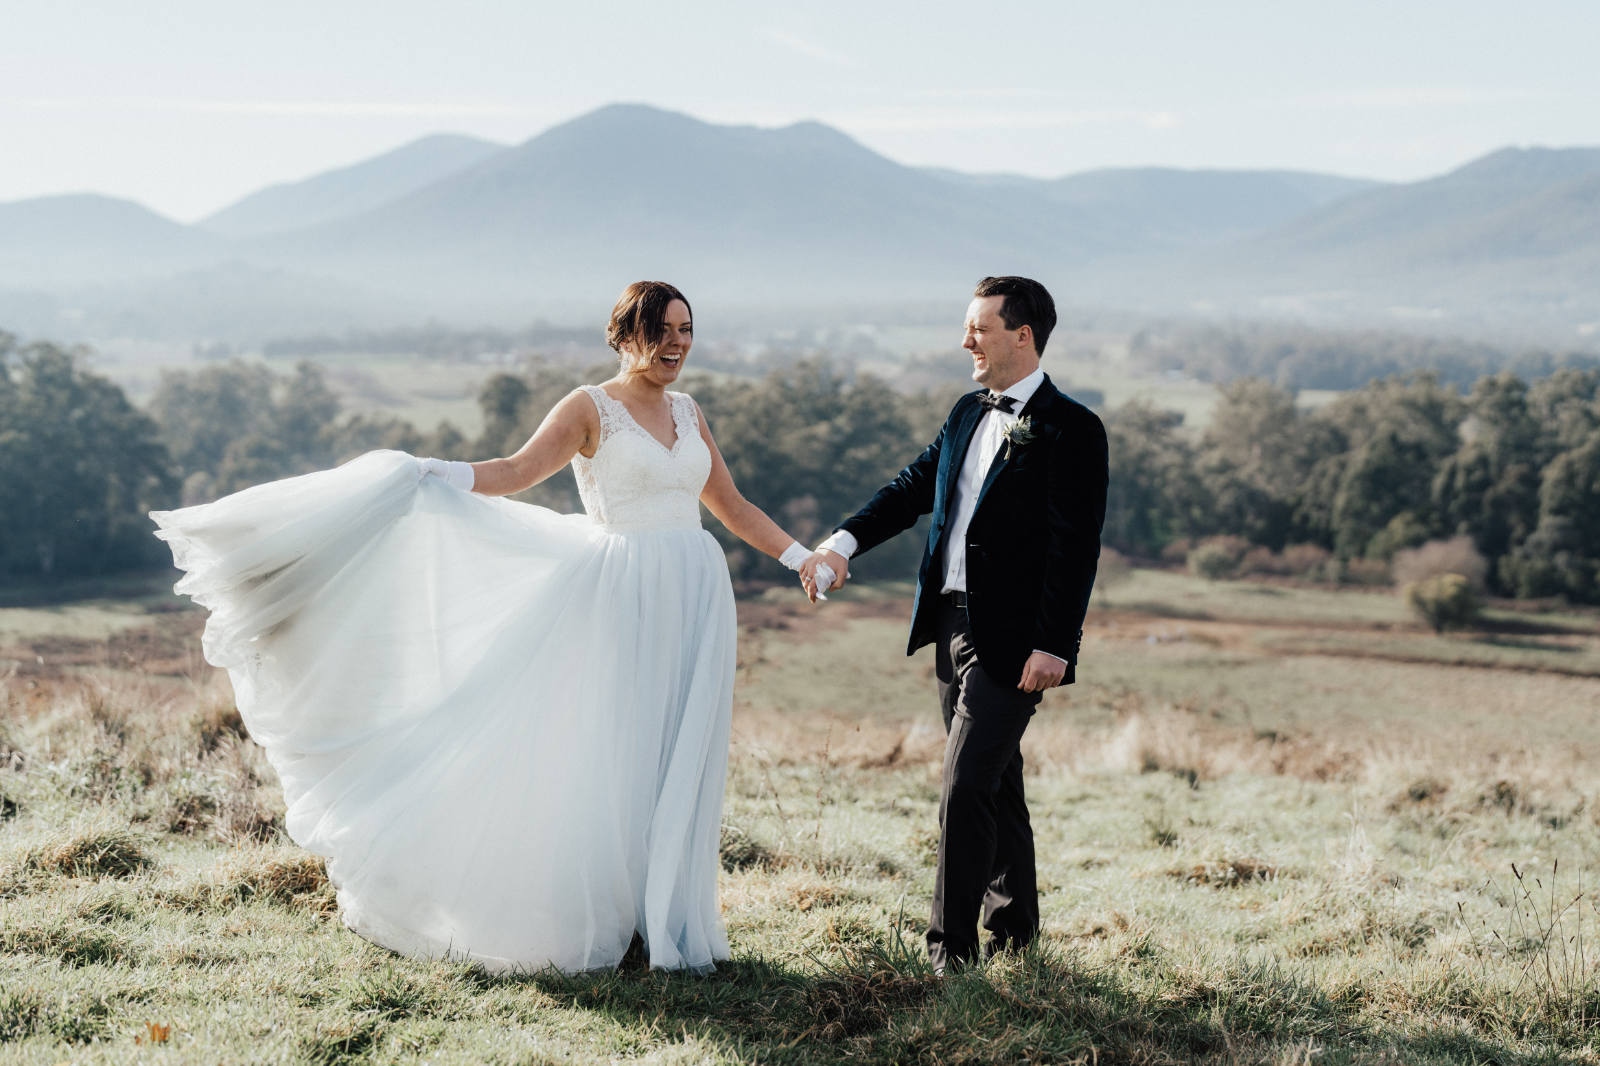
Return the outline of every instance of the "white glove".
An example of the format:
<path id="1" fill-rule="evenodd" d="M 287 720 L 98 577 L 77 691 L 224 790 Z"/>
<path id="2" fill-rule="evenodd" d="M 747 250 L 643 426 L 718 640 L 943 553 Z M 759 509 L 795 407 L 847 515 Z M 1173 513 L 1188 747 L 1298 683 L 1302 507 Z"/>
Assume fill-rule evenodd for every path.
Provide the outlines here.
<path id="1" fill-rule="evenodd" d="M 813 553 L 798 542 L 791 542 L 779 558 L 780 563 L 792 571 L 799 571 L 802 566 Z M 819 564 L 817 574 L 818 582 L 817 599 L 827 599 L 823 592 L 834 583 L 835 574 L 824 564 Z"/>
<path id="2" fill-rule="evenodd" d="M 459 461 L 450 461 L 434 458 L 418 458 L 421 476 L 435 476 L 451 487 L 469 493 L 475 484 L 475 474 L 471 464 Z"/>
<path id="3" fill-rule="evenodd" d="M 798 571 L 812 553 L 797 541 L 792 541 L 790 545 L 783 551 L 779 558 L 779 563 L 792 571 Z"/>
<path id="4" fill-rule="evenodd" d="M 829 565 L 825 563 L 819 563 L 816 568 L 815 573 L 818 600 L 826 600 L 825 591 L 833 585 L 836 579 L 836 575 Z"/>

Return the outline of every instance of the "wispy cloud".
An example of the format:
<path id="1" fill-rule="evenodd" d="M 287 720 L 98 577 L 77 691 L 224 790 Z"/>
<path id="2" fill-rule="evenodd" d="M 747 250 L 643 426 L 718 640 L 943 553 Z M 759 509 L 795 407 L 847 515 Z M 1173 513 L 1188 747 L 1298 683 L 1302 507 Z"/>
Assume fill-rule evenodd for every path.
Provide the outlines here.
<path id="1" fill-rule="evenodd" d="M 843 68 L 856 68 L 860 65 L 855 59 L 844 53 L 802 37 L 790 31 L 774 27 L 764 27 L 756 31 L 760 36 L 797 55 L 831 66 Z"/>
<path id="2" fill-rule="evenodd" d="M 1425 86 L 1391 86 L 1329 91 L 1293 97 L 1280 101 L 1280 105 L 1346 108 L 1407 109 L 1549 102 L 1564 99 L 1564 95 L 1544 90 L 1508 87 Z"/>
<path id="3" fill-rule="evenodd" d="M 467 102 L 341 100 L 264 100 L 151 97 L 61 97 L 15 99 L 0 105 L 34 110 L 137 111 L 197 114 L 322 117 L 397 117 L 401 118 L 504 117 L 534 117 L 543 115 L 545 110 L 506 104 Z"/>
<path id="4" fill-rule="evenodd" d="M 909 98 L 937 100 L 1031 100 L 1052 99 L 1059 100 L 1067 98 L 1068 94 L 1060 90 L 1018 86 L 1004 87 L 980 87 L 972 86 L 956 88 L 927 88 L 914 90 L 906 94 Z"/>

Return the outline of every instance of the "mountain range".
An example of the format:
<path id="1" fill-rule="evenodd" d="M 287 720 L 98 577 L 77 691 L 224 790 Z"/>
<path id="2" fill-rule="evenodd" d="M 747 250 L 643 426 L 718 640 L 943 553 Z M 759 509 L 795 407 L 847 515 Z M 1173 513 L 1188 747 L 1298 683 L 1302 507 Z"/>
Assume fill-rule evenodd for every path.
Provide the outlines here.
<path id="1" fill-rule="evenodd" d="M 1508 148 L 1426 181 L 1398 184 L 1295 171 L 1099 169 L 1051 180 L 906 167 L 815 121 L 774 129 L 714 124 L 640 105 L 612 105 L 510 146 L 454 135 L 431 136 L 356 165 L 259 191 L 193 225 L 177 224 L 133 203 L 89 194 L 0 203 L 0 329 L 72 340 L 112 336 L 251 338 L 344 326 L 411 323 L 430 317 L 489 324 L 594 317 L 629 280 L 663 276 L 713 304 L 787 313 L 960 298 L 984 272 L 1028 273 L 1048 281 L 1066 303 L 1159 312 L 1293 317 L 1342 325 L 1421 321 L 1455 332 L 1486 330 L 1577 343 L 1600 329 L 1600 148 Z"/>

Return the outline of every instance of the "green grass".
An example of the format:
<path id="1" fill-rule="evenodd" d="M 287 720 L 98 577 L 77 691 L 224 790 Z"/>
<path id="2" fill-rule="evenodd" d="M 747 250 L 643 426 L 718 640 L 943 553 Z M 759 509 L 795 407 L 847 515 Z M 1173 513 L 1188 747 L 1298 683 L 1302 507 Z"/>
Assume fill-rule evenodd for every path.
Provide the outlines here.
<path id="1" fill-rule="evenodd" d="M 161 653 L 132 665 L 58 642 L 59 663 L 27 666 L 28 638 L 0 640 L 11 661 L 0 716 L 0 1064 L 167 1062 L 700 1063 L 1600 1063 L 1600 974 L 1592 954 L 1599 916 L 1588 892 L 1600 859 L 1600 799 L 1591 726 L 1600 680 L 1538 670 L 1452 666 L 1442 651 L 1461 641 L 1404 629 L 1415 661 L 1362 658 L 1336 647 L 1284 655 L 1284 634 L 1333 633 L 1390 642 L 1375 596 L 1288 589 L 1276 601 L 1285 623 L 1250 622 L 1251 592 L 1223 589 L 1212 622 L 1180 617 L 1191 586 L 1139 573 L 1128 583 L 1154 614 L 1122 607 L 1092 617 L 1078 686 L 1049 693 L 1025 740 L 1046 933 L 1034 951 L 941 981 L 928 974 L 920 942 L 932 878 L 940 737 L 927 656 L 903 656 L 905 602 L 895 590 L 858 589 L 815 611 L 779 594 L 744 603 L 721 888 L 735 959 L 706 978 L 648 972 L 634 965 L 602 975 L 487 977 L 466 967 L 398 958 L 343 931 L 319 862 L 281 839 L 281 800 L 260 750 L 238 734 L 224 684 L 173 654 L 169 644 L 193 639 L 193 616 L 144 617 L 170 637 L 117 638 Z M 1344 594 L 1356 624 L 1319 628 Z"/>

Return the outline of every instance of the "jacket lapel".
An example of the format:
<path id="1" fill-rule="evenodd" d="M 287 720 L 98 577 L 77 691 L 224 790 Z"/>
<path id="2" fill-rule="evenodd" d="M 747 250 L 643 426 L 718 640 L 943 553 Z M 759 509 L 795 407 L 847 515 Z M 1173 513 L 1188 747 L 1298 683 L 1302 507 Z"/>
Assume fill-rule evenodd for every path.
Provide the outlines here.
<path id="1" fill-rule="evenodd" d="M 1040 423 L 1047 420 L 1056 392 L 1046 374 L 1043 380 L 1019 414 L 1019 418 L 1028 417 L 1034 420 L 1036 433 L 1042 427 Z M 974 510 L 974 515 L 982 506 L 985 498 L 999 475 L 1009 464 L 1014 446 L 1003 444 L 991 465 L 980 488 Z M 970 443 L 971 431 L 967 436 Z"/>
<path id="2" fill-rule="evenodd" d="M 947 518 L 955 496 L 955 487 L 978 424 L 984 413 L 984 409 L 974 401 L 963 409 L 953 428 L 949 447 L 941 458 L 940 487 L 943 491 L 944 513 L 939 516 L 942 524 Z"/>

